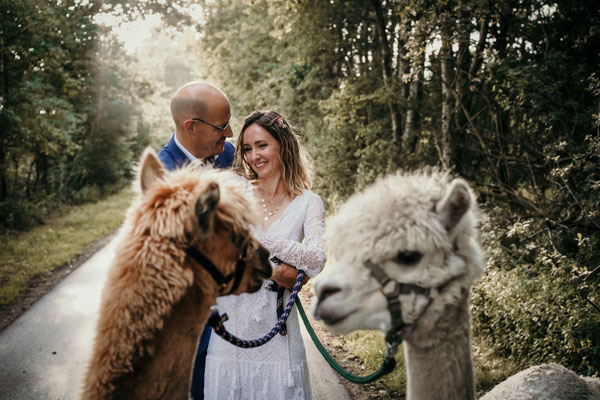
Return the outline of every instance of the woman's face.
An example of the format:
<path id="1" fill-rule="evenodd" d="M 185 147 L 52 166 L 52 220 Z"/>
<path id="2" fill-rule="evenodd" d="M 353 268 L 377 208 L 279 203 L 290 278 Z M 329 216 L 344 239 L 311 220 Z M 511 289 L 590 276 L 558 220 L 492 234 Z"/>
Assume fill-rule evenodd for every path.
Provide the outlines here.
<path id="1" fill-rule="evenodd" d="M 271 134 L 261 126 L 255 123 L 247 127 L 243 135 L 242 150 L 246 161 L 259 178 L 265 179 L 279 176 L 282 172 L 281 164 L 279 156 L 279 144 Z"/>

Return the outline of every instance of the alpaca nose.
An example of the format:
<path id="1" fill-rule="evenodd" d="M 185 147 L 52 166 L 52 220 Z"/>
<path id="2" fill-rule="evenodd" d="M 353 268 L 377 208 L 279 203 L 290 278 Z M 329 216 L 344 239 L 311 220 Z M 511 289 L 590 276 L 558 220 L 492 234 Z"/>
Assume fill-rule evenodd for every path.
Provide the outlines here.
<path id="1" fill-rule="evenodd" d="M 326 298 L 339 292 L 342 290 L 336 283 L 328 282 L 317 281 L 314 286 L 316 297 L 317 295 L 317 301 L 313 305 L 313 311 L 312 309 L 313 317 L 317 320 L 322 320 L 327 321 L 330 319 L 327 312 L 324 312 L 322 306 Z"/>
<path id="2" fill-rule="evenodd" d="M 320 303 L 328 297 L 342 290 L 341 286 L 337 282 L 329 281 L 316 281 L 314 287 L 316 295 Z"/>

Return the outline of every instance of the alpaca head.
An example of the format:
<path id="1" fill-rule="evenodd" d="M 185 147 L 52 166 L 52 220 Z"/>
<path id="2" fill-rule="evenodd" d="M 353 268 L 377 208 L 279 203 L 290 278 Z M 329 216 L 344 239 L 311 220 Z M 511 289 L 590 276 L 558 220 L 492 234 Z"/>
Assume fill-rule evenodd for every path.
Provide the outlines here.
<path id="1" fill-rule="evenodd" d="M 392 321 L 381 285 L 365 265 L 370 262 L 382 269 L 387 276 L 408 288 L 399 297 L 402 321 L 406 325 L 402 333 L 405 339 L 426 329 L 426 336 L 434 340 L 430 331 L 453 323 L 453 310 L 463 306 L 471 284 L 483 271 L 482 255 L 477 240 L 478 231 L 476 225 L 477 212 L 474 197 L 466 182 L 461 179 L 451 179 L 448 174 L 435 171 L 407 174 L 395 174 L 381 179 L 361 193 L 354 194 L 327 223 L 326 239 L 336 264 L 328 266 L 316 280 L 314 286 L 318 299 L 313 310 L 315 317 L 323 320 L 330 330 L 341 335 L 358 329 L 375 329 L 388 332 L 392 327 Z"/>
<path id="2" fill-rule="evenodd" d="M 264 279 L 271 277 L 271 267 L 268 259 L 269 253 L 249 232 L 250 225 L 255 223 L 254 207 L 241 188 L 239 178 L 227 171 L 200 170 L 189 167 L 170 172 L 166 172 L 153 150 L 147 149 L 143 154 L 139 172 L 139 181 L 141 192 L 140 206 L 132 208 L 135 236 L 142 236 L 144 241 L 161 244 L 154 246 L 156 252 L 163 251 L 182 260 L 189 268 L 185 268 L 187 276 L 193 279 L 196 284 L 206 284 L 198 279 L 205 263 L 187 255 L 186 248 L 200 253 L 213 263 L 223 276 L 233 276 L 237 273 L 243 273 L 238 288 L 233 288 L 233 279 L 225 284 L 221 291 L 227 293 L 232 289 L 234 294 L 258 291 Z M 244 270 L 235 271 L 239 259 L 245 266 Z M 150 258 L 154 256 L 153 251 L 148 251 Z"/>

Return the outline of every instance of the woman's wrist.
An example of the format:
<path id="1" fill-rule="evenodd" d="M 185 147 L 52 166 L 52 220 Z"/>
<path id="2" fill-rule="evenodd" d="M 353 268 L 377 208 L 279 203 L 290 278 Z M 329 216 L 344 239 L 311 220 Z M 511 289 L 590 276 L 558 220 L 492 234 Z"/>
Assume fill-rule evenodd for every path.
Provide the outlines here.
<path id="1" fill-rule="evenodd" d="M 274 281 L 278 281 L 281 277 L 282 273 L 282 268 L 280 265 L 276 265 L 273 272 L 273 279 Z"/>

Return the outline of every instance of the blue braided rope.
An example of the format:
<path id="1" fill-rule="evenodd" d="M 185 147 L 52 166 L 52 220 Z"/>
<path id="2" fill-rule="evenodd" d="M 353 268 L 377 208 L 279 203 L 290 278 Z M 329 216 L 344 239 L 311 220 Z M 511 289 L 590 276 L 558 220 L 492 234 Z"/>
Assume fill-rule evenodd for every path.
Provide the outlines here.
<path id="1" fill-rule="evenodd" d="M 243 340 L 227 332 L 223 324 L 228 318 L 226 314 L 221 316 L 217 313 L 213 313 L 210 317 L 207 323 L 220 337 L 236 346 L 243 348 L 252 348 L 261 346 L 270 341 L 274 336 L 278 334 L 287 320 L 297 298 L 298 293 L 302 285 L 302 281 L 305 275 L 304 271 L 298 269 L 297 279 L 293 287 L 292 291 L 285 308 L 281 316 L 276 324 L 271 331 L 261 338 L 256 340 Z"/>
<path id="2" fill-rule="evenodd" d="M 302 281 L 305 275 L 304 271 L 298 270 L 298 276 L 287 304 L 282 314 L 274 328 L 265 336 L 256 340 L 243 340 L 236 337 L 227 332 L 223 324 L 228 319 L 226 314 L 220 316 L 216 311 L 210 316 L 207 324 L 212 327 L 217 334 L 229 342 L 241 348 L 252 348 L 260 346 L 271 340 L 275 335 L 279 333 L 282 327 L 285 323 L 296 301 L 299 290 L 300 290 Z M 314 343 L 319 351 L 333 369 L 343 377 L 348 380 L 355 383 L 362 384 L 370 383 L 393 371 L 396 365 L 395 354 L 397 349 L 397 345 L 392 348 L 388 345 L 384 361 L 379 369 L 371 374 L 366 376 L 360 376 L 354 375 L 347 371 L 332 358 L 317 337 L 306 316 L 299 298 L 297 304 L 300 315 Z"/>

